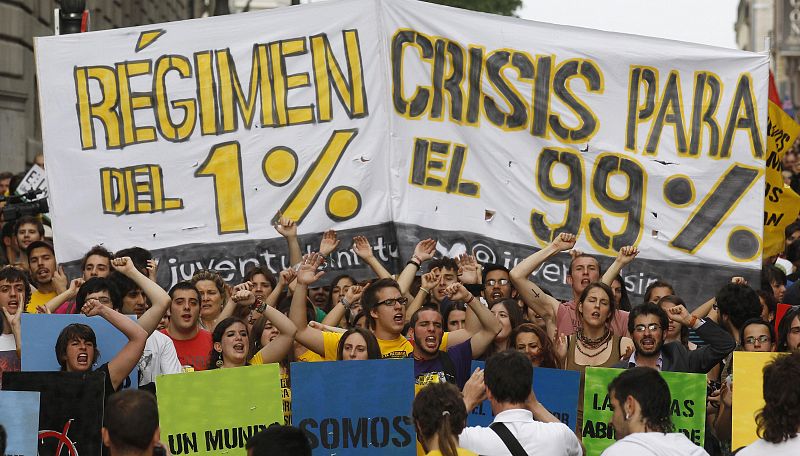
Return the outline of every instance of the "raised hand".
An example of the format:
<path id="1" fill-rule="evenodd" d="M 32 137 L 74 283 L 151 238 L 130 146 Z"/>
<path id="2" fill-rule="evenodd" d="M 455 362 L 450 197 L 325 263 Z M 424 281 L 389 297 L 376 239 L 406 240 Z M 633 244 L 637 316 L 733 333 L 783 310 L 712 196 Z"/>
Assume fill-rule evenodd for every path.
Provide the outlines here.
<path id="1" fill-rule="evenodd" d="M 231 298 L 236 305 L 247 306 L 251 305 L 255 303 L 255 296 L 249 288 L 244 288 L 238 289 L 234 288 L 234 292 Z"/>
<path id="2" fill-rule="evenodd" d="M 362 236 L 355 236 L 353 239 L 353 244 L 352 249 L 360 258 L 364 259 L 369 258 L 374 256 L 374 254 L 370 244 L 366 237 Z"/>
<path id="3" fill-rule="evenodd" d="M 102 304 L 95 298 L 90 298 L 92 299 L 87 299 L 81 309 L 81 312 L 88 317 L 99 315 L 103 310 L 108 308 Z"/>
<path id="4" fill-rule="evenodd" d="M 415 246 L 414 253 L 411 259 L 415 259 L 421 263 L 428 260 L 432 258 L 435 251 L 436 243 L 437 241 L 429 238 L 421 241 Z"/>
<path id="5" fill-rule="evenodd" d="M 567 335 L 559 333 L 557 333 L 554 340 L 554 352 L 563 367 L 565 361 L 567 357 L 568 341 Z"/>
<path id="6" fill-rule="evenodd" d="M 349 287 L 344 296 L 345 300 L 351 305 L 354 303 L 359 302 L 363 293 L 364 289 L 363 287 L 356 285 L 352 285 L 354 286 Z"/>
<path id="7" fill-rule="evenodd" d="M 639 251 L 635 246 L 623 246 L 619 251 L 616 260 L 617 261 L 624 266 L 630 264 L 634 259 L 638 255 Z"/>
<path id="8" fill-rule="evenodd" d="M 475 284 L 480 283 L 481 276 L 480 273 L 480 266 L 474 256 L 466 254 L 463 254 L 458 256 L 455 260 L 458 266 L 458 274 L 462 283 L 469 284 Z"/>
<path id="9" fill-rule="evenodd" d="M 68 299 L 74 299 L 77 295 L 79 289 L 86 281 L 82 278 L 76 278 L 71 281 L 69 286 L 66 290 L 70 292 L 69 293 Z"/>
<path id="10" fill-rule="evenodd" d="M 296 277 L 296 271 L 292 268 L 287 268 L 280 272 L 279 275 L 278 283 L 283 285 L 287 285 L 293 281 Z"/>
<path id="11" fill-rule="evenodd" d="M 731 282 L 731 283 L 743 285 L 748 285 L 748 284 L 747 280 L 743 277 L 735 276 L 737 277 L 732 277 Z"/>
<path id="12" fill-rule="evenodd" d="M 438 286 L 440 279 L 440 268 L 436 267 L 438 268 L 433 268 L 430 272 L 426 273 L 421 276 L 421 287 L 425 288 L 429 293 L 434 287 Z"/>
<path id="13" fill-rule="evenodd" d="M 61 293 L 67 289 L 68 279 L 65 273 L 64 274 L 63 266 L 59 265 L 54 272 L 52 279 L 53 284 L 57 292 Z"/>
<path id="14" fill-rule="evenodd" d="M 444 294 L 454 301 L 466 302 L 474 298 L 468 290 L 464 286 L 464 285 L 458 282 L 456 282 L 447 286 L 444 291 Z"/>
<path id="15" fill-rule="evenodd" d="M 292 220 L 288 218 L 281 216 L 278 221 L 274 226 L 277 232 L 283 236 L 284 238 L 295 237 L 297 236 L 297 224 Z"/>
<path id="16" fill-rule="evenodd" d="M 319 252 L 322 256 L 327 256 L 331 254 L 338 246 L 340 242 L 335 231 L 331 229 L 324 232 L 320 243 Z"/>
<path id="17" fill-rule="evenodd" d="M 577 240 L 577 236 L 575 234 L 567 233 L 561 233 L 555 237 L 551 243 L 553 247 L 560 251 L 565 251 L 571 249 L 573 249 Z"/>
<path id="18" fill-rule="evenodd" d="M 484 382 L 484 371 L 477 367 L 465 384 L 463 390 L 463 395 L 465 404 L 469 408 L 467 412 L 471 412 L 471 408 L 479 404 L 487 398 L 486 393 L 486 388 Z"/>
<path id="19" fill-rule="evenodd" d="M 307 286 L 316 281 L 324 275 L 324 271 L 319 271 L 318 268 L 323 264 L 324 258 L 318 253 L 312 253 L 304 256 L 298 267 L 296 278 L 298 284 L 306 285 Z"/>
<path id="20" fill-rule="evenodd" d="M 24 312 L 20 308 L 16 313 L 12 315 L 8 311 L 5 307 L 0 307 L 1 312 L 2 311 L 5 320 L 11 327 L 13 333 L 18 333 L 20 326 L 20 315 Z"/>
<path id="21" fill-rule="evenodd" d="M 239 284 L 235 285 L 231 291 L 231 295 L 233 295 L 240 291 L 244 290 L 248 291 L 252 290 L 253 284 L 251 281 L 247 281 Z"/>
<path id="22" fill-rule="evenodd" d="M 111 260 L 111 264 L 115 270 L 129 277 L 131 273 L 132 275 L 136 269 L 133 262 L 130 257 L 119 257 Z"/>
<path id="23" fill-rule="evenodd" d="M 685 326 L 690 326 L 692 319 L 692 315 L 688 311 L 683 305 L 677 305 L 667 309 L 667 315 L 670 320 L 683 324 Z"/>
<path id="24" fill-rule="evenodd" d="M 151 260 L 147 260 L 147 265 L 146 270 L 148 278 L 153 281 L 156 281 L 158 266 L 158 261 L 154 259 L 149 259 Z"/>

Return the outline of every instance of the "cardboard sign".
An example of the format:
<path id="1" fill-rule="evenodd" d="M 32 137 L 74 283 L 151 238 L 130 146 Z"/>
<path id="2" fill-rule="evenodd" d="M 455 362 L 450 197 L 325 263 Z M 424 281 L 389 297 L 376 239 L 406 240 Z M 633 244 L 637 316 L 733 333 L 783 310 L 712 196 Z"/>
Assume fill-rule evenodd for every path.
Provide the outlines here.
<path id="1" fill-rule="evenodd" d="M 252 262 L 278 271 L 286 246 L 270 222 L 278 212 L 300 223 L 302 233 L 319 233 L 331 227 L 348 236 L 373 228 L 372 245 L 386 253 L 380 257 L 392 270 L 400 270 L 419 240 L 429 236 L 440 241 L 438 252 L 466 249 L 482 263 L 511 264 L 550 242 L 560 232 L 579 233 L 578 250 L 612 258 L 623 245 L 637 245 L 642 253 L 627 271 L 636 298 L 652 279 L 666 277 L 678 284 L 686 302 L 703 301 L 708 287 L 740 274 L 755 283 L 761 265 L 767 126 L 768 54 L 520 20 L 408 0 L 339 0 L 251 13 L 95 32 L 79 37 L 38 37 L 35 42 L 43 143 L 53 211 L 56 253 L 61 262 L 75 262 L 96 242 L 115 250 L 135 244 L 150 249 L 163 265 L 162 286 L 198 267 L 221 269 L 236 282 Z M 572 293 L 563 278 L 566 256 L 542 268 L 542 283 L 560 297 Z M 372 273 L 342 243 L 328 269 L 356 262 L 362 277 Z"/>
<path id="2" fill-rule="evenodd" d="M 7 437 L 5 455 L 10 456 L 38 456 L 37 436 L 39 429 L 40 399 L 40 392 L 0 391 L 0 425 L 5 429 Z"/>
<path id="3" fill-rule="evenodd" d="M 162 440 L 172 455 L 204 455 L 209 454 L 246 455 L 245 445 L 249 437 L 274 423 L 284 423 L 278 364 L 268 364 L 226 369 L 216 369 L 179 374 L 163 375 L 156 378 L 156 388 L 158 392 L 158 405 Z"/>
<path id="4" fill-rule="evenodd" d="M 732 399 L 732 434 L 731 449 L 734 450 L 753 443 L 758 437 L 756 432 L 757 428 L 755 418 L 757 412 L 763 408 L 765 403 L 763 393 L 763 367 L 781 354 L 773 352 L 747 352 L 735 351 L 733 358 L 733 389 L 734 393 Z"/>
<path id="5" fill-rule="evenodd" d="M 3 390 L 40 392 L 40 401 L 38 441 L 38 455 L 101 456 L 102 444 L 100 431 L 103 421 L 106 376 L 104 372 L 77 373 L 55 372 L 10 372 L 4 374 Z"/>
<path id="6" fill-rule="evenodd" d="M 397 360 L 375 360 L 336 362 L 292 363 L 292 395 L 293 423 L 308 435 L 315 456 L 328 456 L 332 454 L 342 454 L 354 456 L 378 455 L 395 456 L 414 456 L 416 441 L 414 427 L 410 416 L 414 395 L 414 378 L 413 359 Z"/>
<path id="7" fill-rule="evenodd" d="M 538 401 L 557 418 L 572 429 L 576 430 L 577 416 L 578 396 L 580 381 L 580 373 L 574 371 L 536 367 L 534 369 L 532 387 Z M 485 400 L 468 414 L 467 420 L 467 426 L 489 426 L 492 422 L 494 417 L 489 400 Z M 471 372 L 479 367 L 484 370 L 484 361 L 472 361 Z"/>
<path id="8" fill-rule="evenodd" d="M 785 228 L 796 220 L 800 211 L 800 196 L 788 185 L 784 184 L 782 159 L 786 152 L 794 143 L 800 132 L 800 126 L 778 105 L 769 100 L 769 108 L 766 171 L 766 190 L 764 204 L 764 256 L 776 255 L 785 251 Z"/>
<path id="9" fill-rule="evenodd" d="M 97 348 L 100 352 L 101 357 L 95 361 L 96 367 L 108 362 L 129 342 L 126 336 L 101 317 L 88 317 L 84 315 L 60 314 L 26 314 L 22 314 L 22 371 L 59 371 L 60 367 L 54 349 L 59 335 L 66 326 L 76 323 L 88 325 L 94 330 L 97 341 Z M 137 365 L 120 387 L 125 388 L 138 388 L 139 370 Z M 136 316 L 130 316 L 134 321 Z"/>
<path id="10" fill-rule="evenodd" d="M 616 440 L 614 430 L 611 424 L 612 418 L 611 404 L 607 388 L 609 383 L 621 373 L 623 369 L 594 368 L 590 367 L 586 369 L 582 434 L 582 440 L 587 452 L 587 456 L 598 456 Z M 702 374 L 667 372 L 660 372 L 669 387 L 672 401 L 671 412 L 675 431 L 683 432 L 690 440 L 699 446 L 703 446 L 705 437 L 706 383 L 706 376 Z"/>

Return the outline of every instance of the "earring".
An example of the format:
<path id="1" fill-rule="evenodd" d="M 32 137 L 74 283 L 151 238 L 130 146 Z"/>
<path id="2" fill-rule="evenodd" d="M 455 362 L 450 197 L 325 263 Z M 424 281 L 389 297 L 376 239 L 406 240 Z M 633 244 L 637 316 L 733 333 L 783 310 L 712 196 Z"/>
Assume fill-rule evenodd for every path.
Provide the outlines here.
<path id="1" fill-rule="evenodd" d="M 624 419 L 626 421 L 628 421 L 630 418 L 629 414 L 627 413 L 626 412 Z"/>
<path id="2" fill-rule="evenodd" d="M 215 364 L 217 368 L 221 368 L 223 365 L 224 364 L 222 359 L 218 359 Z"/>

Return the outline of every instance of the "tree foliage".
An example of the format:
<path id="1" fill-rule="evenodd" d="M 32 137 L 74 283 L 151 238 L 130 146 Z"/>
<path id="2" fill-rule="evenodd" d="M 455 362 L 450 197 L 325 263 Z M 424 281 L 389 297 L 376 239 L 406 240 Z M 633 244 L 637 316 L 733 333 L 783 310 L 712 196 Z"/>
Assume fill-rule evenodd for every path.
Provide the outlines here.
<path id="1" fill-rule="evenodd" d="M 508 16 L 512 16 L 516 10 L 520 8 L 522 4 L 522 0 L 423 0 L 433 3 L 470 10 L 498 14 Z"/>

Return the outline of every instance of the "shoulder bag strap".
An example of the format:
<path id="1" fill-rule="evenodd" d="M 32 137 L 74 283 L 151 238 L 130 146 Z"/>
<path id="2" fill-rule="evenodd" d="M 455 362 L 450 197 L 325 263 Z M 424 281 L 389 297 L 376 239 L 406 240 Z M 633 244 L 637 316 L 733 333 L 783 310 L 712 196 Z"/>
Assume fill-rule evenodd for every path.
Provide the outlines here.
<path id="1" fill-rule="evenodd" d="M 512 456 L 529 456 L 519 442 L 510 431 L 504 423 L 500 422 L 495 422 L 490 425 L 490 427 L 502 440 L 510 452 Z"/>

